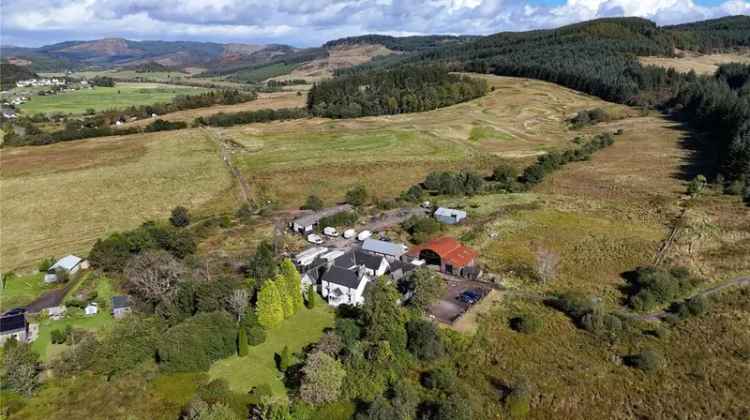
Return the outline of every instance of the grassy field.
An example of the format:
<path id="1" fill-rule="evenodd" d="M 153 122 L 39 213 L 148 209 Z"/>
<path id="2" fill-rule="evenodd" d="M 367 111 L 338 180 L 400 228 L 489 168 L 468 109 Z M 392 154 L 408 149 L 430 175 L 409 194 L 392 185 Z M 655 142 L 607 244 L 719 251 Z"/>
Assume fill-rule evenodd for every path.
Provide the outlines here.
<path id="1" fill-rule="evenodd" d="M 323 119 L 309 119 L 287 122 L 250 125 L 221 130 L 222 135 L 244 146 L 245 150 L 236 150 L 234 161 L 246 177 L 283 206 L 298 206 L 310 192 L 330 200 L 340 200 L 352 184 L 364 181 L 377 196 L 392 196 L 421 179 L 431 170 L 469 167 L 488 171 L 499 159 L 509 159 L 521 166 L 547 151 L 572 147 L 577 133 L 570 130 L 565 121 L 578 110 L 599 107 L 605 108 L 613 115 L 637 115 L 634 110 L 602 101 L 546 82 L 502 77 L 485 76 L 495 90 L 484 98 L 431 112 L 335 121 Z"/>
<path id="2" fill-rule="evenodd" d="M 58 112 L 76 114 L 80 114 L 89 109 L 99 111 L 124 108 L 129 106 L 146 105 L 161 102 L 169 102 L 174 96 L 182 94 L 197 94 L 206 90 L 199 88 L 152 83 L 117 83 L 115 87 L 96 87 L 92 89 L 83 89 L 51 96 L 33 96 L 29 102 L 21 104 L 20 108 L 25 114 L 48 113 L 54 113 Z"/>
<path id="3" fill-rule="evenodd" d="M 35 265 L 41 257 L 74 253 L 85 256 L 95 240 L 113 231 L 132 228 L 150 219 L 165 218 L 173 207 L 180 205 L 193 209 L 217 198 L 232 201 L 231 179 L 219 156 L 215 144 L 197 129 L 164 133 L 156 133 L 69 142 L 52 145 L 7 149 L 0 155 L 0 183 L 3 193 L 0 209 L 2 219 L 0 225 L 2 271 Z"/>
<path id="4" fill-rule="evenodd" d="M 698 74 L 711 75 L 717 70 L 719 65 L 732 62 L 750 63 L 750 52 L 742 53 L 725 53 L 701 55 L 695 55 L 689 54 L 683 57 L 640 57 L 639 59 L 642 64 L 649 65 L 653 65 L 666 68 L 673 68 L 680 72 L 686 73 L 692 70 Z"/>
<path id="5" fill-rule="evenodd" d="M 283 351 L 287 345 L 292 353 L 300 352 L 303 347 L 316 341 L 321 335 L 324 329 L 333 325 L 333 311 L 326 305 L 321 302 L 312 310 L 303 309 L 276 328 L 267 332 L 267 338 L 265 342 L 257 346 L 250 346 L 248 355 L 242 358 L 235 356 L 215 362 L 208 373 L 211 379 L 221 378 L 226 380 L 234 391 L 244 393 L 249 391 L 252 387 L 264 384 L 269 384 L 275 394 L 285 394 L 285 389 L 275 364 L 274 355 Z"/>
<path id="6" fill-rule="evenodd" d="M 579 132 L 569 130 L 565 120 L 579 110 L 602 107 L 616 115 L 637 113 L 629 108 L 612 104 L 546 82 L 484 75 L 496 89 L 484 98 L 431 112 L 344 120 L 311 119 L 240 126 L 215 131 L 243 146 L 234 151 L 232 158 L 250 184 L 253 193 L 275 201 L 280 208 L 299 206 L 311 192 L 330 202 L 340 200 L 351 185 L 364 181 L 374 195 L 392 197 L 433 170 L 471 168 L 488 172 L 497 160 L 509 160 L 521 167 L 546 150 L 570 148 Z M 201 130 L 189 130 L 77 141 L 54 145 L 7 149 L 0 155 L 0 182 L 5 198 L 0 204 L 2 214 L 0 254 L 3 270 L 30 266 L 48 254 L 86 253 L 95 239 L 115 230 L 131 228 L 149 219 L 165 217 L 173 206 L 184 205 L 195 211 L 232 211 L 239 206 L 235 189 L 214 145 Z M 282 93 L 270 100 L 299 102 L 303 98 Z M 470 140 L 471 134 L 479 126 L 482 140 Z M 174 118 L 194 118 L 195 112 Z"/>

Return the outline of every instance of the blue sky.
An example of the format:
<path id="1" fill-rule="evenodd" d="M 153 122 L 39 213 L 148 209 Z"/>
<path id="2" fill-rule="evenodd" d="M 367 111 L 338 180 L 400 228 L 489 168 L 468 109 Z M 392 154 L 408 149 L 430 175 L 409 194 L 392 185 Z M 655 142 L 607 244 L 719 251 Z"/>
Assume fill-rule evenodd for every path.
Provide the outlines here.
<path id="1" fill-rule="evenodd" d="M 7 45 L 36 46 L 67 40 L 85 40 L 109 37 L 121 37 L 140 40 L 149 39 L 255 43 L 284 43 L 302 47 L 316 46 L 335 38 L 372 33 L 397 35 L 438 34 L 487 34 L 502 31 L 513 31 L 555 27 L 574 22 L 607 16 L 641 16 L 665 25 L 738 14 L 750 14 L 750 0 L 423 0 L 104 0 L 1 0 L 2 5 L 0 42 Z"/>

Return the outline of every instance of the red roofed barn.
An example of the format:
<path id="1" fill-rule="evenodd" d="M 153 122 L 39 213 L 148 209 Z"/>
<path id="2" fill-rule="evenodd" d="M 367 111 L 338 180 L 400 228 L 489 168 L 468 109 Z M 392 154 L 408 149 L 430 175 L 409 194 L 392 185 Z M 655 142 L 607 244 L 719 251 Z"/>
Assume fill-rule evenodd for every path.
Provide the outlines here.
<path id="1" fill-rule="evenodd" d="M 474 272 L 475 262 L 475 258 L 479 255 L 476 251 L 462 244 L 455 239 L 450 237 L 440 237 L 427 242 L 421 245 L 413 247 L 408 254 L 413 257 L 425 260 L 428 265 L 435 265 L 439 266 L 441 272 L 462 276 L 467 276 Z"/>

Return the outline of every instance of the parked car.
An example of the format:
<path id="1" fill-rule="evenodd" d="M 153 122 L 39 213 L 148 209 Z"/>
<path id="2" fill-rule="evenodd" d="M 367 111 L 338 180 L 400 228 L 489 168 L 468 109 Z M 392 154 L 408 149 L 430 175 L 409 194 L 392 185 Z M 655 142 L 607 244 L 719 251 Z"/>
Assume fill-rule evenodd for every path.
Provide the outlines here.
<path id="1" fill-rule="evenodd" d="M 308 242 L 315 244 L 321 244 L 324 242 L 323 240 L 319 235 L 315 234 L 309 234 L 307 237 Z"/>
<path id="2" fill-rule="evenodd" d="M 357 235 L 357 239 L 360 241 L 363 241 L 371 237 L 373 233 L 368 230 L 364 230 Z"/>
<path id="3" fill-rule="evenodd" d="M 335 237 L 339 235 L 337 231 L 334 227 L 326 227 L 323 229 L 323 233 L 327 236 L 331 237 Z"/>
<path id="4" fill-rule="evenodd" d="M 353 238 L 357 236 L 357 232 L 353 229 L 348 229 L 344 231 L 343 236 L 344 238 L 349 239 Z"/>
<path id="5" fill-rule="evenodd" d="M 481 299 L 481 295 L 476 292 L 477 291 L 467 290 L 469 291 L 465 291 L 460 295 L 457 298 L 461 301 L 467 304 L 472 305 L 476 303 Z"/>

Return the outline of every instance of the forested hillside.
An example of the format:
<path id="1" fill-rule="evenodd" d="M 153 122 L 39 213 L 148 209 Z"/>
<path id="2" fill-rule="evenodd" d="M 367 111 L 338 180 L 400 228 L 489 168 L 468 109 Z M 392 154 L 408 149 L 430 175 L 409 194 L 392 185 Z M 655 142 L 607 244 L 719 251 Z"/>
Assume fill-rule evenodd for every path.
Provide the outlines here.
<path id="1" fill-rule="evenodd" d="M 17 81 L 31 79 L 39 76 L 25 67 L 3 62 L 4 63 L 0 63 L 0 88 L 4 90 L 14 87 Z"/>
<path id="2" fill-rule="evenodd" d="M 372 115 L 393 114 L 431 110 L 476 98 L 486 93 L 488 89 L 486 81 L 462 77 L 448 73 L 446 68 L 437 66 L 421 67 L 404 66 L 388 71 L 376 71 L 345 76 L 321 82 L 312 88 L 308 96 L 308 109 L 313 115 L 337 118 L 349 118 Z"/>
<path id="3" fill-rule="evenodd" d="M 407 52 L 419 51 L 432 48 L 448 45 L 453 45 L 479 38 L 476 36 L 456 36 L 442 35 L 396 37 L 384 35 L 374 35 L 353 36 L 330 41 L 324 44 L 322 48 L 330 48 L 343 45 L 372 44 L 377 44 L 382 45 L 391 50 Z"/>
<path id="4" fill-rule="evenodd" d="M 643 66 L 637 61 L 638 56 L 669 56 L 674 54 L 675 47 L 692 48 L 702 51 L 716 51 L 731 47 L 750 47 L 750 17 L 738 16 L 684 25 L 661 28 L 652 22 L 639 18 L 609 18 L 580 23 L 555 29 L 515 33 L 499 33 L 459 45 L 450 45 L 394 59 L 380 61 L 340 71 L 340 75 L 367 73 L 382 68 L 440 63 L 453 70 L 535 78 L 556 83 L 615 102 L 639 106 L 679 108 L 685 110 L 690 122 L 713 133 L 711 142 L 705 146 L 711 154 L 718 157 L 715 169 L 735 192 L 750 195 L 746 186 L 750 173 L 750 162 L 748 124 L 747 87 L 738 86 L 747 67 L 731 67 L 731 76 L 725 74 L 717 79 L 703 78 L 651 66 Z"/>

